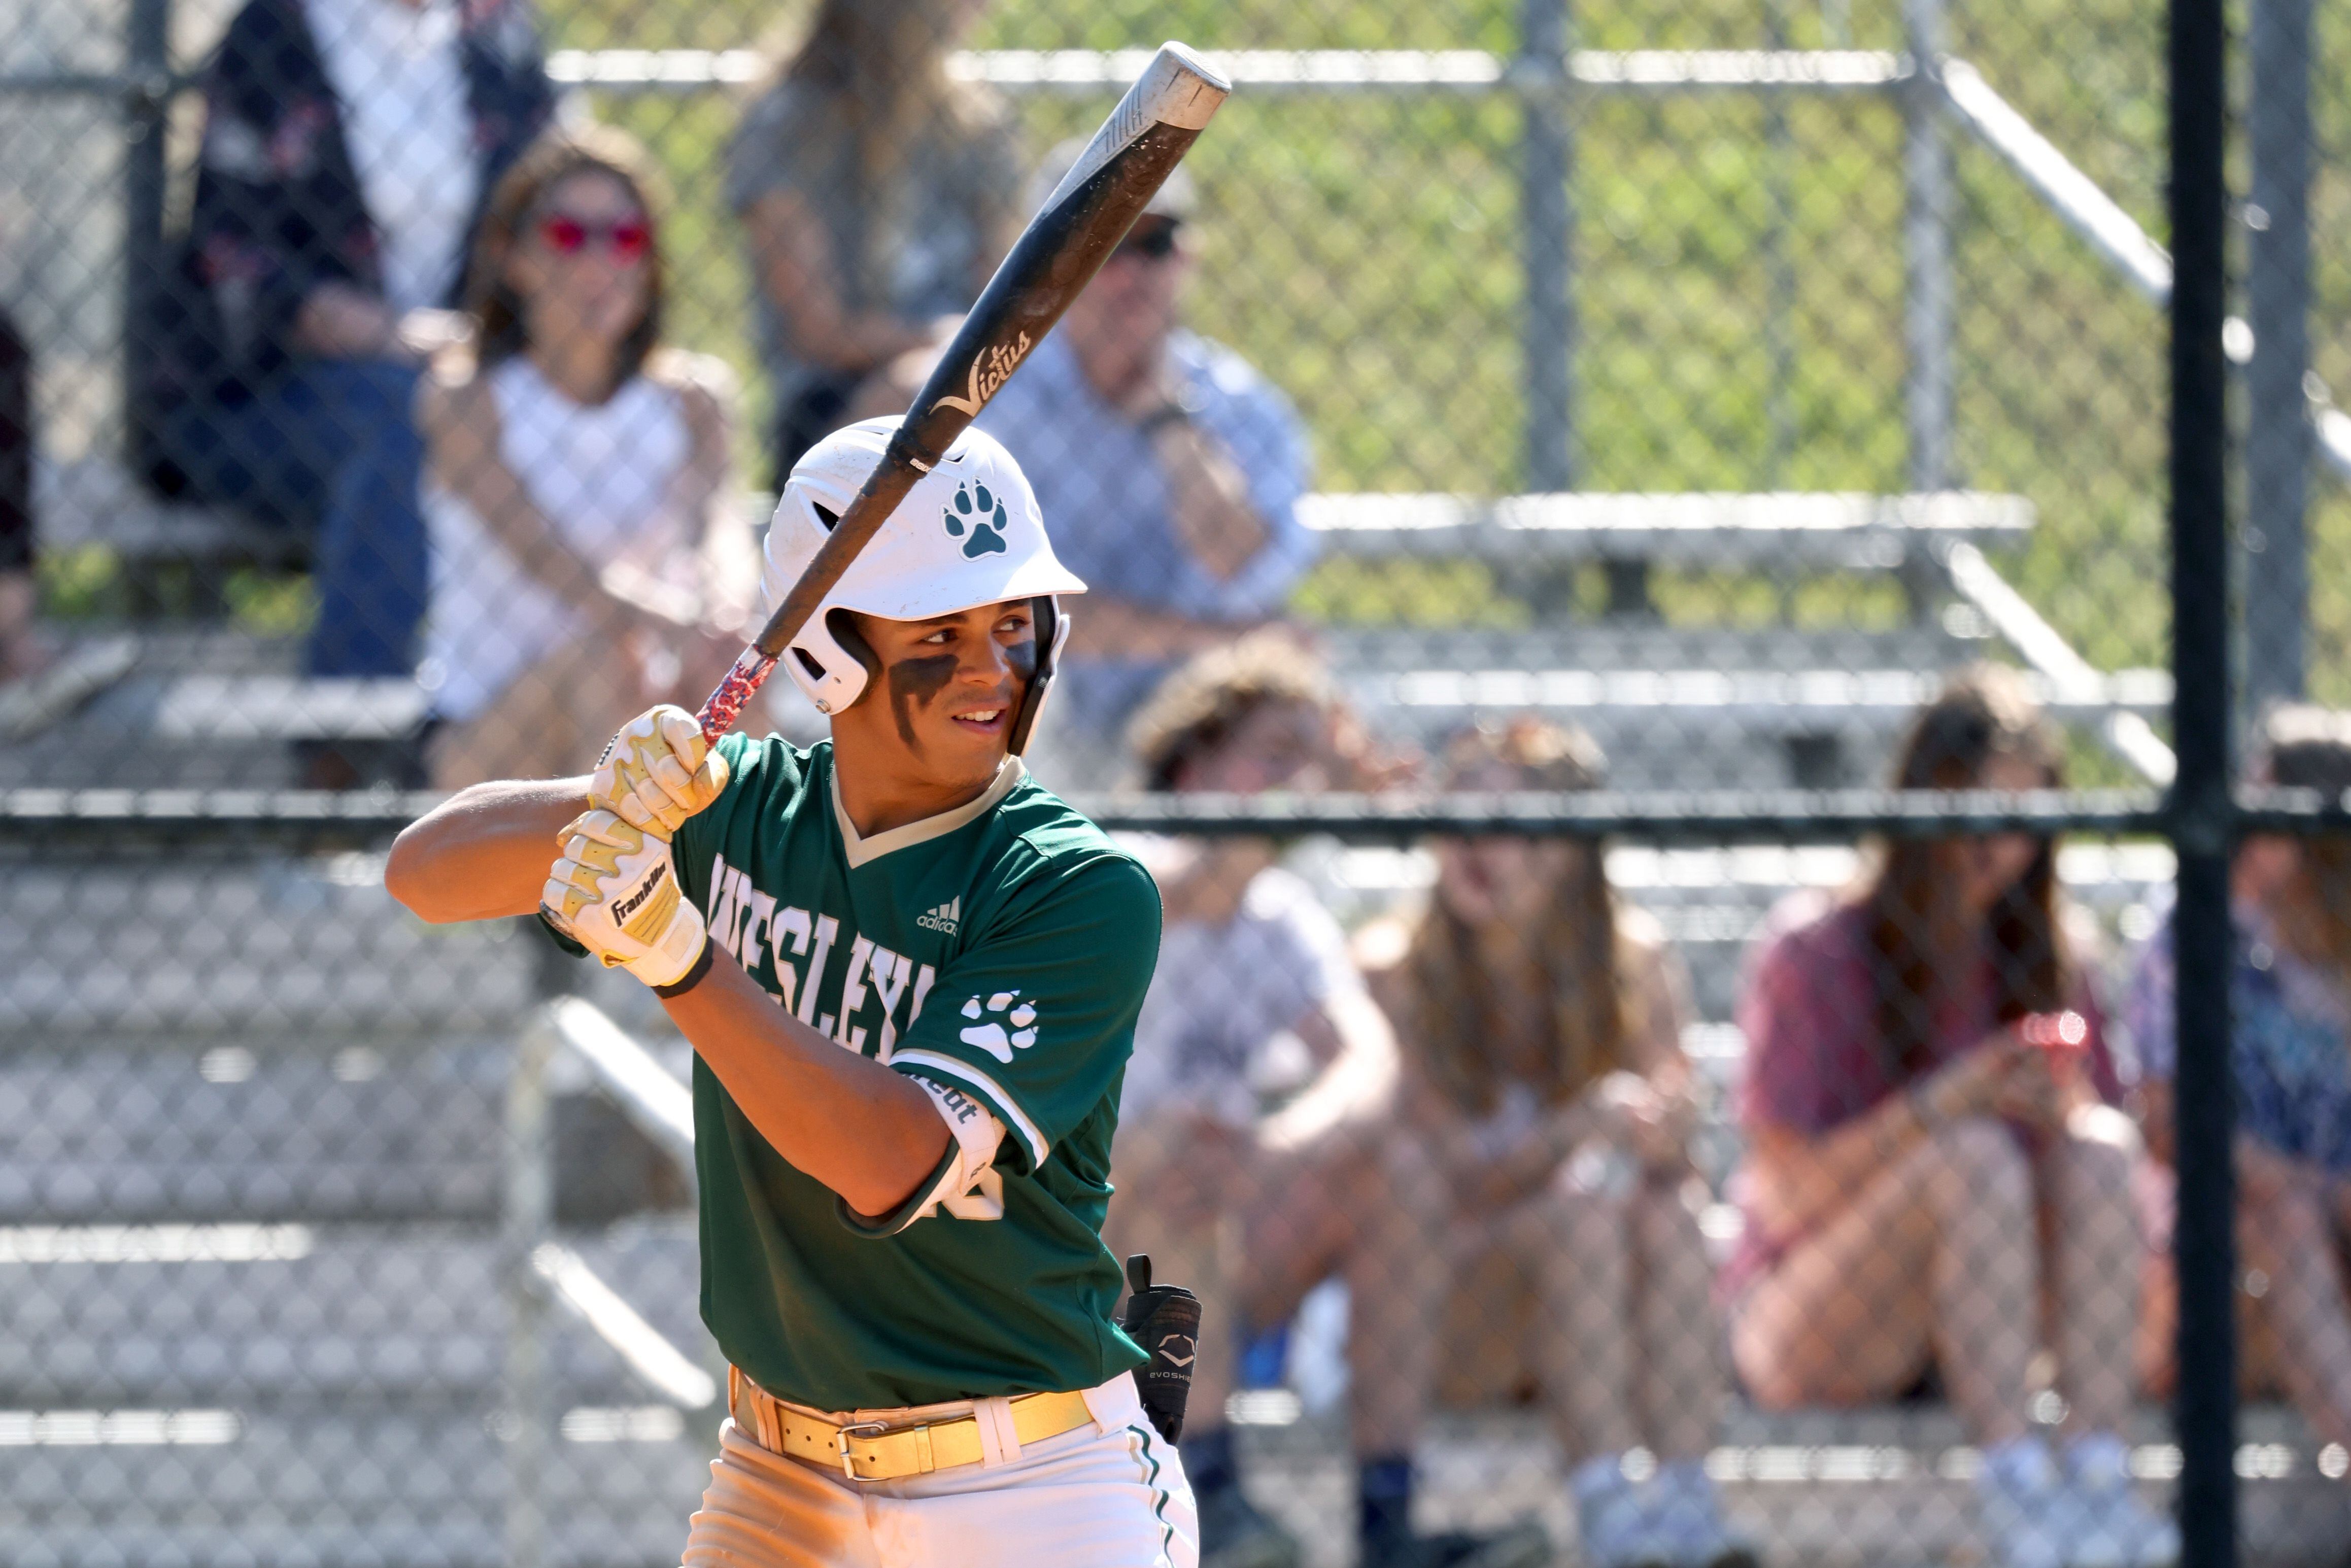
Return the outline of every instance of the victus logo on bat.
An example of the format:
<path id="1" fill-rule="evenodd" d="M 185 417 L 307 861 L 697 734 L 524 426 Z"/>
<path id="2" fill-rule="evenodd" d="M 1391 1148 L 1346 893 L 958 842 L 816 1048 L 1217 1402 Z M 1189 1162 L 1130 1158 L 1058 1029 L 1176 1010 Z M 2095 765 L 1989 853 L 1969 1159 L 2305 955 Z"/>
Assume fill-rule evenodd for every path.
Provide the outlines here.
<path id="1" fill-rule="evenodd" d="M 1011 345 L 991 345 L 977 357 L 970 367 L 966 396 L 943 395 L 934 402 L 933 411 L 946 406 L 975 416 L 985 403 L 1004 384 L 1032 346 L 1032 340 L 1024 329 Z"/>

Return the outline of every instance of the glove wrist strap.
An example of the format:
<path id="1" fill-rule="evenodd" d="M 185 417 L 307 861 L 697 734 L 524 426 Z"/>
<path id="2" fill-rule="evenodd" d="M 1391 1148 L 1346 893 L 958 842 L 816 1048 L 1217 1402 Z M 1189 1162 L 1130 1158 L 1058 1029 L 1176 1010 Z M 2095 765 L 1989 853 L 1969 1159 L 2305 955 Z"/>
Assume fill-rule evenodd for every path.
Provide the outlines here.
<path id="1" fill-rule="evenodd" d="M 650 988 L 659 990 L 684 985 L 706 969 L 711 947 L 701 911 L 690 903 L 680 903 L 655 946 L 622 966 Z"/>
<path id="2" fill-rule="evenodd" d="M 657 985 L 653 988 L 655 995 L 665 999 L 676 998 L 691 990 L 708 974 L 713 965 L 716 945 L 705 940 L 697 955 L 686 971 L 674 981 L 664 985 Z"/>

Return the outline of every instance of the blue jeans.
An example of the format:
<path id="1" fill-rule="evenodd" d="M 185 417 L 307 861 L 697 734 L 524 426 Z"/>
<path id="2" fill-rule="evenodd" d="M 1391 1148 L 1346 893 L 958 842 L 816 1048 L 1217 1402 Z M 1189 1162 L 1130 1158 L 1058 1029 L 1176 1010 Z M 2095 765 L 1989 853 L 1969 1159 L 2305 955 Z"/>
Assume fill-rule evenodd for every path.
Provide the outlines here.
<path id="1" fill-rule="evenodd" d="M 380 361 L 316 359 L 300 361 L 266 392 L 241 404 L 189 404 L 159 420 L 156 437 L 164 454 L 187 476 L 194 497 L 312 538 L 318 616 L 307 650 L 306 667 L 318 675 L 402 675 L 412 672 L 427 587 L 426 541 L 417 497 L 423 447 L 412 413 L 419 371 L 411 365 Z"/>

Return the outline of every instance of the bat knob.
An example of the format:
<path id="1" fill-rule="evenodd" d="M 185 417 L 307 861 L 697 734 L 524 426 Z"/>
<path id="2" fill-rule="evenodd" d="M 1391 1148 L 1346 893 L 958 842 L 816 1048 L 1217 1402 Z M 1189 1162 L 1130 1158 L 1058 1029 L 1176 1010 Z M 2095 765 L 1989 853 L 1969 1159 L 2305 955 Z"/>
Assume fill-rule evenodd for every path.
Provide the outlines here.
<path id="1" fill-rule="evenodd" d="M 1128 96 L 1149 120 L 1191 131 L 1203 130 L 1231 89 L 1231 83 L 1187 45 L 1172 39 L 1164 43 Z"/>

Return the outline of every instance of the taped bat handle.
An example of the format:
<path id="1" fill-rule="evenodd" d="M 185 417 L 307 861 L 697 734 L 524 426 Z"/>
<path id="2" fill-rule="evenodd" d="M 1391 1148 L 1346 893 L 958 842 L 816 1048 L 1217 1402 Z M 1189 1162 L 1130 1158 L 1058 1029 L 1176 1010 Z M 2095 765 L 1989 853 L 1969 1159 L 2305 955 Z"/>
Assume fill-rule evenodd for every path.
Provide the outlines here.
<path id="1" fill-rule="evenodd" d="M 703 706 L 696 719 L 706 743 L 714 745 L 734 727 L 741 712 L 775 667 L 778 661 L 754 646 L 746 648 Z"/>
<path id="2" fill-rule="evenodd" d="M 774 670 L 790 638 L 821 605 L 824 598 L 920 476 L 935 465 L 940 454 L 904 423 L 892 435 L 882 458 L 800 578 L 769 618 L 758 639 L 740 654 L 697 716 L 705 742 L 713 745 L 734 727 L 744 706 Z M 940 449 L 950 444 L 969 422 L 967 415 L 945 433 Z"/>

